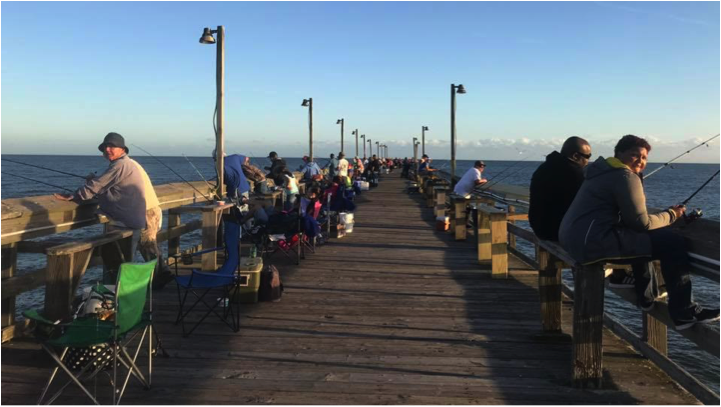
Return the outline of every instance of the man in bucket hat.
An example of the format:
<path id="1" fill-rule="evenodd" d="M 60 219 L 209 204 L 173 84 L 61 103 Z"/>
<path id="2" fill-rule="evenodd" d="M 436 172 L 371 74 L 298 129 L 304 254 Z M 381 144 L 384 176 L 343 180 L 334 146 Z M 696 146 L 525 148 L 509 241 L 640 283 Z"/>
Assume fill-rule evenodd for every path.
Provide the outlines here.
<path id="1" fill-rule="evenodd" d="M 105 172 L 97 177 L 93 174 L 88 176 L 84 185 L 73 194 L 53 194 L 58 199 L 68 201 L 81 201 L 97 198 L 101 212 L 109 218 L 108 230 L 128 229 L 133 231 L 131 251 L 134 254 L 137 247 L 146 261 L 156 258 L 161 272 L 154 279 L 154 287 L 159 288 L 172 279 L 172 274 L 163 260 L 156 238 L 162 222 L 162 213 L 159 202 L 149 177 L 141 165 L 127 155 L 129 151 L 124 139 L 120 134 L 112 132 L 107 134 L 98 148 L 110 163 Z"/>

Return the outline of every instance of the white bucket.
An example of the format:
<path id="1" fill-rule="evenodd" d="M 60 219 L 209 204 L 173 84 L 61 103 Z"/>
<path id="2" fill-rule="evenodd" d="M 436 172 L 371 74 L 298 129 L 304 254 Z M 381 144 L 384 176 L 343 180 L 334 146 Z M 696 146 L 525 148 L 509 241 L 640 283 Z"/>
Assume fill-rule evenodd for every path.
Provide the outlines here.
<path id="1" fill-rule="evenodd" d="M 352 222 L 348 223 L 345 223 L 344 225 L 346 234 L 347 233 L 352 233 L 353 231 L 353 229 L 354 223 Z"/>
<path id="2" fill-rule="evenodd" d="M 450 220 L 448 216 L 437 216 L 436 219 L 436 221 L 445 222 L 449 222 L 449 220 Z"/>
<path id="3" fill-rule="evenodd" d="M 339 214 L 340 218 L 340 223 L 345 225 L 350 224 L 352 225 L 354 222 L 354 214 L 352 213 L 342 212 Z"/>

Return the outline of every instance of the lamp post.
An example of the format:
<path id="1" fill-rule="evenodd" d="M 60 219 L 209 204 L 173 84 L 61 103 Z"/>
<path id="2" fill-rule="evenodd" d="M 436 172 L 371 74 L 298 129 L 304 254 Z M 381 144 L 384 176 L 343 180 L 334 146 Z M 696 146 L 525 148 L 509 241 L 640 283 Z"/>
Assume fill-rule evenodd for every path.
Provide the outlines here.
<path id="1" fill-rule="evenodd" d="M 366 151 L 366 139 L 365 141 L 366 135 L 362 135 L 360 136 L 363 140 L 363 153 L 364 151 L 363 157 L 366 158 L 367 158 Z"/>
<path id="2" fill-rule="evenodd" d="M 312 97 L 307 99 L 304 99 L 301 106 L 309 108 L 309 158 L 312 162 L 314 157 L 313 154 L 313 101 Z"/>
<path id="3" fill-rule="evenodd" d="M 338 119 L 336 124 L 340 124 L 341 126 L 341 133 L 340 152 L 343 153 L 344 153 L 344 119 L 342 118 L 340 119 Z"/>
<path id="4" fill-rule="evenodd" d="M 413 155 L 415 166 L 415 170 L 417 175 L 418 169 L 417 150 L 417 139 L 415 136 L 413 139 Z"/>
<path id="5" fill-rule="evenodd" d="M 375 142 L 376 146 L 376 151 L 379 158 L 380 158 L 381 154 L 380 153 L 379 146 L 379 142 L 377 141 Z"/>
<path id="6" fill-rule="evenodd" d="M 369 155 L 371 156 L 373 155 L 372 150 L 372 139 L 368 138 L 367 140 L 369 147 L 368 146 L 369 150 Z"/>
<path id="7" fill-rule="evenodd" d="M 456 183 L 455 179 L 456 161 L 456 137 L 455 114 L 456 108 L 455 97 L 456 93 L 461 94 L 465 94 L 466 90 L 462 84 L 457 85 L 451 84 L 451 152 L 451 186 L 454 187 Z"/>
<path id="8" fill-rule="evenodd" d="M 352 133 L 352 135 L 355 135 L 355 157 L 358 157 L 359 153 L 358 136 L 359 136 L 358 131 L 358 129 L 355 129 Z"/>
<path id="9" fill-rule="evenodd" d="M 429 130 L 428 126 L 422 126 L 422 154 L 425 154 L 425 131 L 427 131 Z"/>
<path id="10" fill-rule="evenodd" d="M 203 33 L 199 41 L 202 44 L 216 44 L 216 113 L 216 169 L 218 176 L 218 180 L 217 195 L 219 198 L 223 196 L 225 192 L 223 168 L 224 170 L 224 72 L 224 40 L 225 32 L 223 26 L 217 26 L 217 30 L 212 30 L 208 27 L 204 28 Z M 217 41 L 212 35 L 217 33 Z"/>

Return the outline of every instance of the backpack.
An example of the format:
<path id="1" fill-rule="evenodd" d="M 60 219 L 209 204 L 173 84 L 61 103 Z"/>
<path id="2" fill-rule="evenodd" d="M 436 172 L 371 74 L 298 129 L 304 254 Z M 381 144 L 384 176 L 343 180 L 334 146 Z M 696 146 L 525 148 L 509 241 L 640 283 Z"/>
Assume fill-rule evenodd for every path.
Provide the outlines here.
<path id="1" fill-rule="evenodd" d="M 276 302 L 280 301 L 284 289 L 281 281 L 279 272 L 274 265 L 269 265 L 261 272 L 260 279 L 260 285 L 258 295 L 259 301 L 267 301 Z"/>

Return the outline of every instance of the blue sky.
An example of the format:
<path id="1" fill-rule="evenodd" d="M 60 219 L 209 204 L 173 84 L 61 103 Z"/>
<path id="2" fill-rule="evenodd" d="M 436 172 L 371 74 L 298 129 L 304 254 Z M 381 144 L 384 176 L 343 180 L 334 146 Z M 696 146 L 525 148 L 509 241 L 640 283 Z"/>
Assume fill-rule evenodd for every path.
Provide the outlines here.
<path id="1" fill-rule="evenodd" d="M 274 149 L 284 157 L 307 154 L 307 110 L 299 105 L 304 97 L 314 98 L 314 129 L 316 157 L 339 151 L 339 118 L 346 119 L 346 152 L 355 153 L 351 129 L 388 145 L 392 155 L 411 155 L 411 138 L 420 135 L 421 125 L 429 126 L 426 149 L 436 158 L 450 157 L 450 83 L 463 83 L 469 93 L 457 97 L 458 159 L 513 159 L 523 154 L 548 154 L 572 134 L 588 138 L 597 154 L 608 155 L 620 136 L 631 133 L 648 138 L 655 147 L 650 159 L 661 162 L 720 131 L 719 2 L 712 2 L 258 2 L 3 2 L 1 7 L 2 153 L 97 154 L 97 146 L 107 132 L 114 131 L 157 155 L 209 155 L 213 147 L 212 113 L 215 95 L 215 47 L 197 43 L 203 27 L 226 27 L 226 150 L 261 156 Z M 684 161 L 719 162 L 718 142 Z"/>

